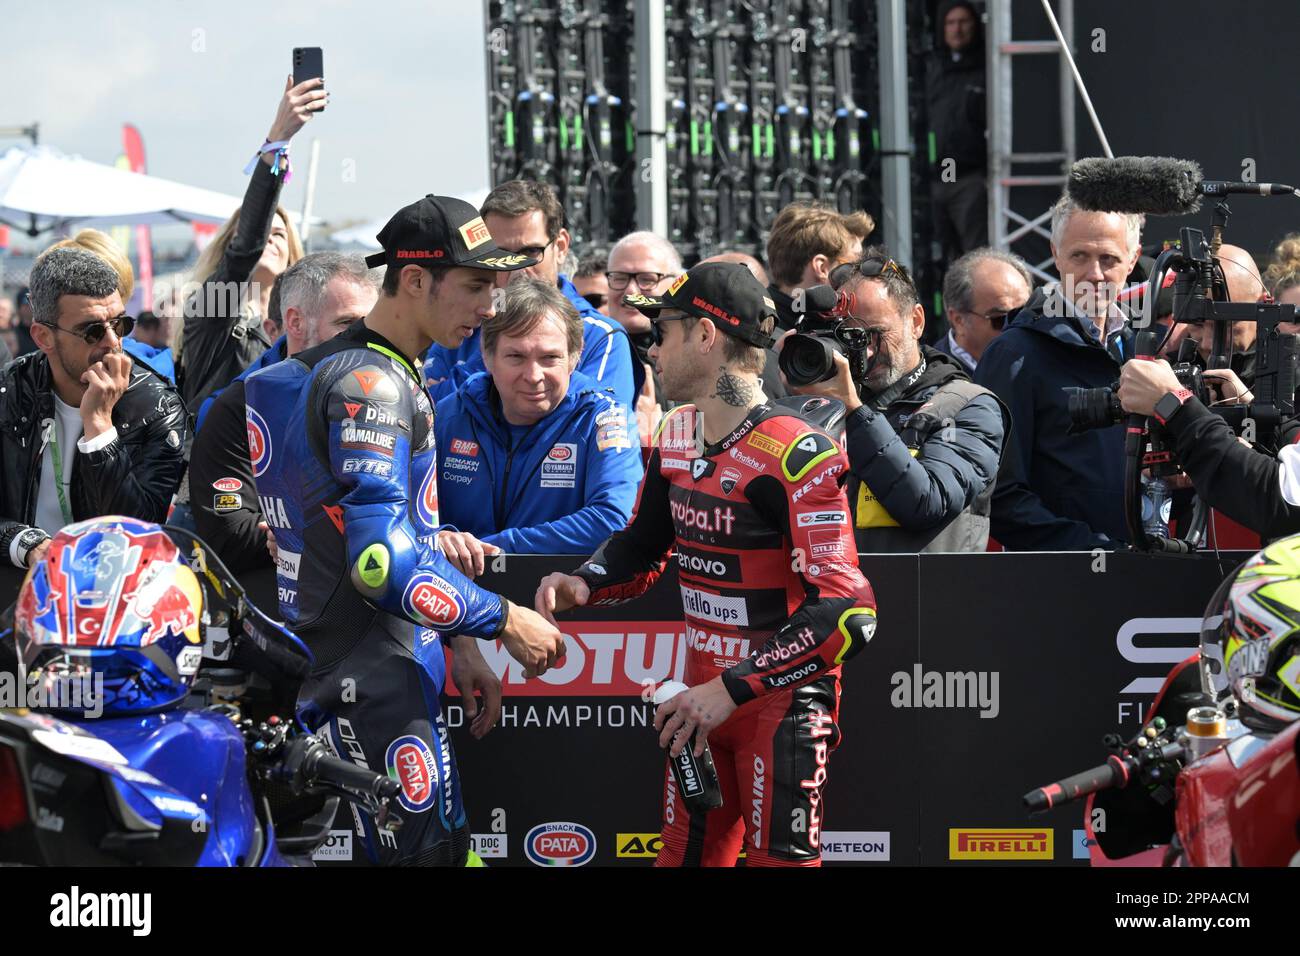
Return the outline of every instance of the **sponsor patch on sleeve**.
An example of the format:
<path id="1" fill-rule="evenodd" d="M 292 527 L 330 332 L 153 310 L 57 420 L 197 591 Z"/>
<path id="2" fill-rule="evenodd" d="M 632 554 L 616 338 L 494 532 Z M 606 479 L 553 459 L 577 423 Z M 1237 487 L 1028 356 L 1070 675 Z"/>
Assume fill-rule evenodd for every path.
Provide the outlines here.
<path id="1" fill-rule="evenodd" d="M 239 510 L 242 506 L 242 498 L 240 494 L 234 493 L 222 493 L 214 496 L 213 505 L 213 510 L 217 513 L 226 513 Z"/>
<path id="2" fill-rule="evenodd" d="M 746 440 L 746 444 L 773 457 L 780 458 L 785 450 L 784 446 L 774 438 L 760 432 L 752 432 Z"/>
<path id="3" fill-rule="evenodd" d="M 784 475 L 788 481 L 797 482 L 801 480 L 818 464 L 837 454 L 838 448 L 828 436 L 818 432 L 809 432 L 795 439 L 783 452 L 781 460 Z"/>

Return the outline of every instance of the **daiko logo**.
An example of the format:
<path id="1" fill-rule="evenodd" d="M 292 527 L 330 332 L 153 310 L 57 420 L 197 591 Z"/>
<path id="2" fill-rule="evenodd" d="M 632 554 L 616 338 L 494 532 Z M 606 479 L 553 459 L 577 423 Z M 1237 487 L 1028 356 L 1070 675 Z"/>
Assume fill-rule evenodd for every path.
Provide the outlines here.
<path id="1" fill-rule="evenodd" d="M 1053 838 L 1055 832 L 1049 828 L 951 828 L 949 832 L 950 860 L 1050 860 L 1054 858 Z"/>
<path id="2" fill-rule="evenodd" d="M 581 824 L 560 822 L 541 824 L 531 829 L 525 839 L 525 854 L 529 861 L 539 866 L 580 866 L 589 862 L 595 856 L 596 840 L 593 832 Z"/>

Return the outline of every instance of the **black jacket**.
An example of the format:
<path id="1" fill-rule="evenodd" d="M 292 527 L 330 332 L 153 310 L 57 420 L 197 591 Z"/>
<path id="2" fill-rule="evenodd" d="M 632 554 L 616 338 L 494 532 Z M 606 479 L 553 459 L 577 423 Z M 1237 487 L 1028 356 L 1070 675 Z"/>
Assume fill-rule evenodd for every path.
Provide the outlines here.
<path id="1" fill-rule="evenodd" d="M 981 551 L 987 547 L 990 505 L 1009 426 L 1009 413 L 993 393 L 971 383 L 962 365 L 954 359 L 927 347 L 923 349 L 924 369 L 901 380 L 906 384 L 893 395 L 878 396 L 846 417 L 845 444 L 852 472 L 848 489 L 860 552 Z"/>
<path id="2" fill-rule="evenodd" d="M 183 448 L 187 438 L 187 412 L 175 389 L 153 371 L 139 363 L 133 365 L 128 386 L 111 413 L 118 435 L 107 447 L 85 455 L 76 450 L 69 503 L 75 522 L 105 515 L 119 515 L 163 523 L 184 470 Z M 0 373 L 0 556 L 6 559 L 12 538 L 32 525 L 35 516 L 45 442 L 42 424 L 55 416 L 49 361 L 43 352 L 36 352 L 16 359 Z"/>
<path id="3" fill-rule="evenodd" d="M 938 35 L 935 51 L 928 56 L 926 70 L 926 99 L 931 130 L 934 136 L 937 162 L 949 157 L 956 161 L 958 175 L 967 170 L 984 170 L 987 166 L 984 39 L 979 13 L 965 0 L 948 1 L 939 5 L 936 19 Z M 975 15 L 975 35 L 971 45 L 955 57 L 943 41 L 943 19 L 955 6 L 967 6 Z"/>
<path id="4" fill-rule="evenodd" d="M 1243 445 L 1229 425 L 1193 397 L 1169 419 L 1166 428 L 1174 439 L 1176 459 L 1190 479 L 1199 497 L 1230 518 L 1268 539 L 1300 532 L 1300 507 L 1288 504 L 1283 497 L 1281 487 L 1281 463 L 1272 456 Z"/>
<path id="5" fill-rule="evenodd" d="M 203 287 L 185 303 L 184 335 L 177 373 L 182 396 L 188 408 L 197 411 L 201 403 L 213 390 L 223 387 L 270 347 L 258 315 L 237 310 L 245 286 L 260 259 L 272 228 L 283 177 L 272 175 L 267 164 L 259 160 L 251 177 L 241 209 L 239 224 L 215 272 L 204 279 Z M 256 306 L 258 301 L 249 291 L 248 295 Z"/>
<path id="6" fill-rule="evenodd" d="M 1014 434 L 1008 453 L 1008 473 L 1000 477 L 993 501 L 992 534 L 1008 551 L 1112 549 L 1128 537 L 1123 510 L 1124 449 L 1122 424 L 1070 435 L 1069 388 L 1109 388 L 1117 382 L 1121 363 L 1132 355 L 1132 333 L 1127 325 L 1111 335 L 1104 347 L 1089 330 L 1091 325 L 1053 290 L 1037 289 L 1004 331 L 986 347 L 973 379 L 996 393 L 1010 408 Z"/>

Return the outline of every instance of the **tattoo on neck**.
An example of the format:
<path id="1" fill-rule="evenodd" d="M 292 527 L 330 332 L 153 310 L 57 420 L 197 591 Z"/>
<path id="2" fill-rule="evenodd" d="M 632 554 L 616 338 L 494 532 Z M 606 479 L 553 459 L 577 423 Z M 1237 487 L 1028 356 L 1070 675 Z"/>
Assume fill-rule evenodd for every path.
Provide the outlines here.
<path id="1" fill-rule="evenodd" d="M 715 384 L 716 391 L 711 397 L 718 398 L 726 404 L 735 407 L 747 407 L 752 404 L 753 394 L 753 384 L 745 379 L 728 371 L 723 367 L 720 375 Z"/>

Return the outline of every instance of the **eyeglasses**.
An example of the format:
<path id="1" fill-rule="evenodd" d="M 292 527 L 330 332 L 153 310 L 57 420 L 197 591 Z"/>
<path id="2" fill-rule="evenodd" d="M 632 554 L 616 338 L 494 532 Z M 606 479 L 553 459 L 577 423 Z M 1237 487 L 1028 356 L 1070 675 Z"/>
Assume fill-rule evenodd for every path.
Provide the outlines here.
<path id="1" fill-rule="evenodd" d="M 88 345 L 98 344 L 105 336 L 110 326 L 119 339 L 124 338 L 131 332 L 135 324 L 135 320 L 132 316 L 124 314 L 109 322 L 92 322 L 72 330 L 63 329 L 54 324 L 48 323 L 40 323 L 58 332 L 75 336 L 81 339 Z"/>
<path id="2" fill-rule="evenodd" d="M 630 281 L 635 280 L 636 285 L 643 291 L 648 291 L 664 279 L 670 277 L 674 273 L 640 272 L 636 273 L 622 272 L 606 272 L 605 276 L 611 289 L 619 292 L 627 287 Z"/>
<path id="3" fill-rule="evenodd" d="M 905 268 L 892 258 L 870 257 L 856 263 L 845 263 L 837 267 L 828 274 L 829 284 L 836 289 L 842 287 L 855 272 L 867 278 L 877 278 L 890 271 L 915 290 L 914 282 Z"/>
<path id="4" fill-rule="evenodd" d="M 514 255 L 523 255 L 529 258 L 538 260 L 542 259 L 546 251 L 554 242 L 558 236 L 548 241 L 545 245 L 539 246 L 534 245 L 515 249 L 508 249 L 501 247 L 504 252 Z"/>
<path id="5" fill-rule="evenodd" d="M 594 308 L 599 309 L 603 308 L 606 304 L 607 296 L 602 293 L 598 293 L 592 292 L 583 296 Z"/>

